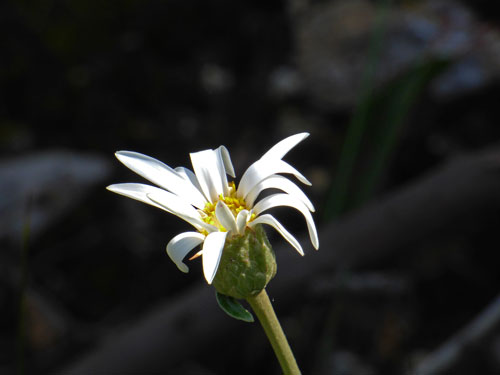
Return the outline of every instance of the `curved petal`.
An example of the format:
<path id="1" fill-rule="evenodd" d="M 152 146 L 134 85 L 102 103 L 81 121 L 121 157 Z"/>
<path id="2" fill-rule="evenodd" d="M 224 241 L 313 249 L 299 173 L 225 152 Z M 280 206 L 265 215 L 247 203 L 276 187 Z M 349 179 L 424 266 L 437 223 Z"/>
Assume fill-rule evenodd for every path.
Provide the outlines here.
<path id="1" fill-rule="evenodd" d="M 262 191 L 270 188 L 279 189 L 287 193 L 303 202 L 310 211 L 313 212 L 315 211 L 313 204 L 311 202 L 298 186 L 291 181 L 287 178 L 280 175 L 272 175 L 255 185 L 254 187 L 248 194 L 245 199 L 245 201 L 248 207 L 253 207 L 255 200 Z"/>
<path id="2" fill-rule="evenodd" d="M 156 159 L 150 157 L 139 153 L 128 151 L 118 151 L 115 154 L 119 161 L 136 173 L 161 187 L 177 195 L 198 208 L 204 208 L 205 200 L 202 193 L 191 183 L 183 178 L 174 170 L 165 164 Z"/>
<path id="3" fill-rule="evenodd" d="M 165 190 L 149 185 L 142 184 L 136 183 L 122 183 L 118 184 L 114 184 L 107 187 L 106 189 L 112 192 L 134 199 L 153 206 L 161 209 L 171 213 L 171 211 L 166 209 L 162 206 L 154 202 L 146 196 L 148 194 L 153 193 Z"/>
<path id="4" fill-rule="evenodd" d="M 203 252 L 202 259 L 204 276 L 209 285 L 211 284 L 216 274 L 224 246 L 227 232 L 214 232 L 207 235 L 204 242 L 203 247 Z"/>
<path id="5" fill-rule="evenodd" d="M 238 213 L 238 214 L 236 218 L 236 222 L 237 230 L 239 234 L 243 234 L 245 230 L 246 225 L 250 217 L 250 212 L 247 210 L 243 210 Z"/>
<path id="6" fill-rule="evenodd" d="M 236 221 L 232 212 L 223 201 L 218 201 L 216 205 L 215 212 L 217 219 L 220 223 L 228 232 L 233 231 L 233 233 L 238 233 L 237 227 L 236 225 Z"/>
<path id="7" fill-rule="evenodd" d="M 218 154 L 221 161 L 222 160 L 223 165 L 226 173 L 230 175 L 230 176 L 234 178 L 236 177 L 233 165 L 232 164 L 229 152 L 225 146 L 221 146 L 215 150 Z"/>
<path id="8" fill-rule="evenodd" d="M 188 266 L 182 261 L 188 253 L 194 248 L 200 244 L 204 241 L 205 237 L 204 235 L 198 232 L 185 232 L 178 235 L 171 239 L 167 246 L 166 251 L 168 255 L 181 271 L 187 273 L 189 270 Z"/>
<path id="9" fill-rule="evenodd" d="M 194 171 L 205 196 L 211 203 L 215 202 L 220 194 L 227 194 L 227 177 L 223 166 L 223 162 L 216 151 L 212 150 L 206 150 L 190 154 L 191 159 Z"/>
<path id="10" fill-rule="evenodd" d="M 304 254 L 303 250 L 300 244 L 293 235 L 288 232 L 272 215 L 267 214 L 260 216 L 248 224 L 251 228 L 258 224 L 266 224 L 271 226 L 277 230 L 281 234 L 283 238 L 291 244 L 299 253 L 302 257 Z"/>
<path id="11" fill-rule="evenodd" d="M 254 206 L 253 211 L 258 215 L 262 212 L 267 210 L 273 207 L 282 206 L 287 206 L 292 207 L 300 211 L 303 215 L 306 221 L 311 242 L 316 250 L 319 248 L 319 242 L 315 225 L 312 216 L 306 206 L 300 201 L 292 196 L 285 194 L 280 193 L 271 195 L 265 198 L 260 201 Z"/>
<path id="12" fill-rule="evenodd" d="M 164 190 L 158 189 L 159 190 L 147 194 L 148 198 L 155 203 L 163 207 L 164 209 L 186 221 L 199 230 L 204 229 L 209 232 L 218 231 L 215 226 L 208 224 L 201 220 L 200 214 L 198 212 L 195 208 L 181 200 L 178 196 Z"/>
<path id="13" fill-rule="evenodd" d="M 260 159 L 281 159 L 294 147 L 303 140 L 309 136 L 309 133 L 304 132 L 294 135 L 288 137 L 279 142 L 265 153 Z"/>
<path id="14" fill-rule="evenodd" d="M 260 159 L 252 164 L 245 172 L 242 177 L 237 190 L 238 197 L 245 199 L 247 195 L 258 183 L 272 175 L 279 173 L 287 173 L 292 174 L 304 184 L 311 185 L 311 183 L 299 172 L 289 164 L 281 160 Z"/>

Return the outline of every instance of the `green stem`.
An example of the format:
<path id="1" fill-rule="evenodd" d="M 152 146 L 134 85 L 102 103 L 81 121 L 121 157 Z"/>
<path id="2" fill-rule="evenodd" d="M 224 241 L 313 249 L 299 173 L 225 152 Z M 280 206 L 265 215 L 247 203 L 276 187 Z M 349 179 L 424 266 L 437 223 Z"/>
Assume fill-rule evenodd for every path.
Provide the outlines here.
<path id="1" fill-rule="evenodd" d="M 284 375 L 299 375 L 301 374 L 293 354 L 272 306 L 271 302 L 264 288 L 257 296 L 247 298 L 248 302 L 257 316 L 272 346 L 284 373 Z"/>

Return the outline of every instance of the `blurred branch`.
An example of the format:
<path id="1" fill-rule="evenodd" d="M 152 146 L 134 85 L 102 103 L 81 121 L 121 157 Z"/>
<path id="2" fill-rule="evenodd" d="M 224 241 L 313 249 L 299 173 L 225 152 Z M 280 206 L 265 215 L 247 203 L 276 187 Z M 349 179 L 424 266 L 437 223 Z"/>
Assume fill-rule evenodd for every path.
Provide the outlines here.
<path id="1" fill-rule="evenodd" d="M 20 277 L 19 294 L 18 328 L 17 357 L 17 373 L 21 375 L 25 374 L 25 363 L 26 319 L 26 294 L 28 274 L 27 265 L 27 261 L 30 238 L 30 221 L 32 197 L 28 196 L 25 209 L 22 240 L 20 255 L 20 265 L 21 273 Z"/>
<path id="2" fill-rule="evenodd" d="M 270 295 L 276 297 L 277 308 L 294 300 L 300 288 L 307 287 L 317 273 L 338 268 L 351 268 L 382 259 L 395 252 L 411 251 L 418 242 L 437 232 L 443 233 L 466 228 L 480 216 L 500 209 L 500 150 L 496 149 L 474 155 L 464 156 L 448 163 L 410 185 L 338 221 L 327 224 L 320 231 L 321 251 L 309 253 L 302 259 L 286 245 L 275 246 L 280 271 L 268 288 Z M 246 323 L 227 318 L 217 306 L 213 289 L 203 284 L 169 301 L 132 326 L 110 336 L 96 349 L 63 370 L 62 374 L 117 373 L 164 373 L 165 370 L 207 348 L 215 338 L 230 334 L 238 324 L 239 329 Z M 302 243 L 306 244 L 309 239 L 302 238 Z"/>
<path id="3" fill-rule="evenodd" d="M 426 375 L 441 374 L 455 366 L 462 360 L 467 351 L 484 343 L 500 326 L 500 295 L 495 298 L 496 299 L 469 324 L 437 349 L 423 359 L 412 373 L 416 375 Z"/>

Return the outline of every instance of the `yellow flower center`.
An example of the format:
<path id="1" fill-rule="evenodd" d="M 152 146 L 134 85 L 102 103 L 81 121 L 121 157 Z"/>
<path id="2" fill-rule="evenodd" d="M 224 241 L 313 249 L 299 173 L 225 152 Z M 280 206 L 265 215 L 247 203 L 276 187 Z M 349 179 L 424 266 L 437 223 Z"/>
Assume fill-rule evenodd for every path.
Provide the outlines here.
<path id="1" fill-rule="evenodd" d="M 229 183 L 229 195 L 227 196 L 219 195 L 218 200 L 212 203 L 208 202 L 206 203 L 204 208 L 202 211 L 202 220 L 207 223 L 218 227 L 220 231 L 227 231 L 227 229 L 223 227 L 217 219 L 215 212 L 215 207 L 219 200 L 226 204 L 233 214 L 236 219 L 239 212 L 243 210 L 249 210 L 246 205 L 245 201 L 241 199 L 236 196 L 236 189 L 235 184 L 233 181 Z M 251 220 L 255 219 L 255 214 L 251 214 Z"/>

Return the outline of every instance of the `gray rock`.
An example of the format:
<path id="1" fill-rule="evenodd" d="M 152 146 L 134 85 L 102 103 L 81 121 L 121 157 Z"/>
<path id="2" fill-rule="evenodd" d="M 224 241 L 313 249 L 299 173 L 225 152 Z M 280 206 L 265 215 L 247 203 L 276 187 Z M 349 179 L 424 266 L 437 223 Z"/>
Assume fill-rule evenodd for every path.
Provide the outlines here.
<path id="1" fill-rule="evenodd" d="M 29 216 L 29 227 L 30 237 L 38 235 L 78 204 L 81 199 L 90 188 L 100 183 L 110 175 L 110 166 L 107 160 L 100 156 L 66 151 L 47 151 L 13 158 L 0 160 L 0 239 L 9 239 L 16 240 L 22 237 L 23 228 Z"/>
<path id="2" fill-rule="evenodd" d="M 431 84 L 431 92 L 438 98 L 460 95 L 472 89 L 476 89 L 500 77 L 500 32 L 477 21 L 471 11 L 455 1 L 429 0 L 415 3 L 410 7 L 404 3 L 389 8 L 382 20 L 384 30 L 376 60 L 370 61 L 369 54 L 373 37 L 373 31 L 377 24 L 378 11 L 373 2 L 362 0 L 323 2 L 308 8 L 294 17 L 295 40 L 298 66 L 305 88 L 320 106 L 331 108 L 348 108 L 353 107 L 361 93 L 366 68 L 374 69 L 373 86 L 377 88 L 408 71 L 419 63 L 445 59 L 451 61 L 451 66 Z"/>

